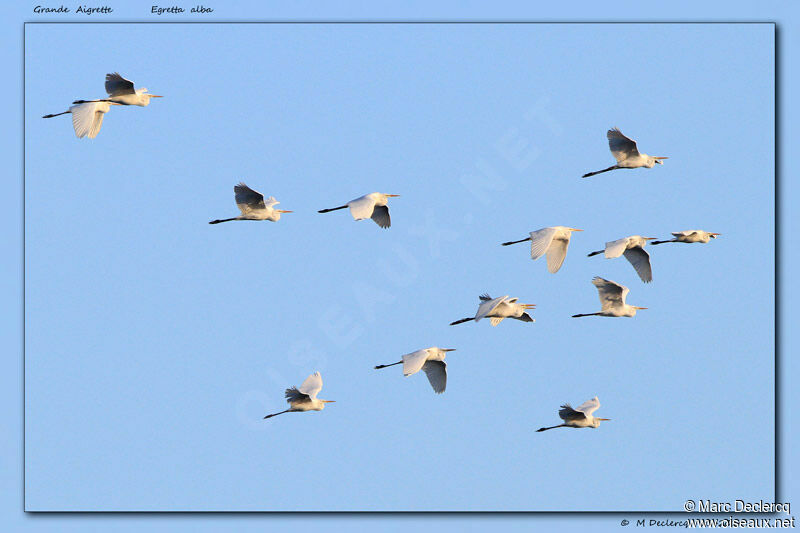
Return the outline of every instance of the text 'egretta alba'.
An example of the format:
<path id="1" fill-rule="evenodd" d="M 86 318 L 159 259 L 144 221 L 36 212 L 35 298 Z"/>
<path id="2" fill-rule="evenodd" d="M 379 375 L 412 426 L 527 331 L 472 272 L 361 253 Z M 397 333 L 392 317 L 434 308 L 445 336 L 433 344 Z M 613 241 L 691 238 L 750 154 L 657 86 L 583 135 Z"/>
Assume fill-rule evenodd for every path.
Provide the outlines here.
<path id="1" fill-rule="evenodd" d="M 611 419 L 593 417 L 592 413 L 596 411 L 600 406 L 598 396 L 585 402 L 578 407 L 574 409 L 568 403 L 561 406 L 561 408 L 558 413 L 560 418 L 565 422 L 562 424 L 549 427 L 542 427 L 536 431 L 539 432 L 561 427 L 582 428 L 590 427 L 595 429 L 600 425 L 600 421 L 607 421 Z"/>
<path id="2" fill-rule="evenodd" d="M 306 378 L 300 387 L 292 387 L 285 390 L 285 395 L 286 401 L 290 404 L 290 408 L 284 411 L 267 415 L 263 418 L 266 419 L 281 414 L 289 412 L 320 411 L 324 408 L 326 403 L 333 403 L 336 401 L 330 400 L 317 399 L 316 395 L 321 391 L 323 384 L 321 376 L 319 372 L 315 372 Z"/>
<path id="3" fill-rule="evenodd" d="M 73 126 L 75 133 L 78 138 L 82 138 L 87 137 L 91 139 L 95 138 L 100 131 L 105 113 L 109 111 L 111 105 L 121 105 L 119 104 L 99 101 L 97 102 L 90 102 L 73 105 L 66 111 L 61 113 L 44 115 L 43 118 L 51 118 L 65 114 L 71 113 Z"/>
<path id="4" fill-rule="evenodd" d="M 649 254 L 644 248 L 649 240 L 653 240 L 656 238 L 647 238 L 636 235 L 605 243 L 605 250 L 595 251 L 588 254 L 589 257 L 603 253 L 607 259 L 616 258 L 623 254 L 634 268 L 642 281 L 648 283 L 652 281 L 652 273 Z"/>
<path id="5" fill-rule="evenodd" d="M 210 221 L 209 224 L 217 224 L 223 222 L 238 220 L 267 220 L 275 222 L 280 219 L 282 213 L 292 213 L 293 211 L 277 209 L 273 207 L 279 203 L 274 197 L 270 197 L 266 202 L 262 194 L 250 188 L 245 183 L 240 183 L 234 187 L 235 197 L 235 201 L 242 214 L 237 217 Z"/>
<path id="6" fill-rule="evenodd" d="M 162 96 L 148 93 L 146 88 L 135 89 L 133 82 L 122 77 L 118 72 L 106 74 L 105 89 L 109 96 L 108 98 L 95 100 L 76 100 L 73 104 L 80 104 L 90 102 L 109 102 L 121 105 L 132 105 L 144 107 L 150 104 L 150 98 L 161 98 Z"/>
<path id="7" fill-rule="evenodd" d="M 351 214 L 355 220 L 362 220 L 370 217 L 374 221 L 382 228 L 387 228 L 391 226 L 391 221 L 387 204 L 389 197 L 400 197 L 396 194 L 386 194 L 374 192 L 353 200 L 342 206 L 319 210 L 318 213 L 325 213 L 337 210 L 344 209 L 349 207 Z"/>
<path id="8" fill-rule="evenodd" d="M 672 235 L 676 238 L 662 241 L 655 241 L 650 244 L 654 245 L 671 242 L 696 243 L 708 243 L 710 239 L 715 239 L 722 234 L 709 232 L 699 230 L 685 230 L 687 231 L 672 232 Z"/>
<path id="9" fill-rule="evenodd" d="M 425 372 L 430 383 L 433 389 L 438 395 L 445 391 L 447 378 L 445 356 L 447 352 L 455 351 L 455 349 L 446 349 L 435 347 L 425 349 L 420 350 L 402 356 L 402 360 L 396 363 L 375 366 L 375 369 L 380 369 L 396 365 L 403 364 L 403 373 L 405 377 L 415 374 L 421 369 Z"/>
<path id="10" fill-rule="evenodd" d="M 669 157 L 659 157 L 651 156 L 639 152 L 635 141 L 625 136 L 617 127 L 607 131 L 607 136 L 610 150 L 617 161 L 617 164 L 602 170 L 587 173 L 582 176 L 584 178 L 616 169 L 629 169 L 645 167 L 650 169 L 656 164 L 663 164 L 662 160 Z"/>
<path id="11" fill-rule="evenodd" d="M 596 313 L 580 314 L 572 315 L 572 317 L 598 316 L 611 317 L 634 317 L 637 310 L 648 309 L 645 307 L 632 306 L 625 303 L 626 296 L 630 292 L 628 288 L 612 281 L 606 280 L 600 277 L 594 277 L 592 282 L 597 288 L 599 297 L 601 304 L 601 311 Z"/>
<path id="12" fill-rule="evenodd" d="M 526 322 L 536 322 L 533 318 L 524 311 L 535 308 L 535 304 L 525 304 L 517 303 L 518 298 L 509 298 L 509 296 L 505 296 L 492 299 L 488 294 L 484 294 L 479 297 L 480 304 L 475 317 L 465 318 L 450 323 L 451 326 L 473 320 L 477 322 L 484 318 L 490 318 L 491 326 L 496 326 L 506 318 L 511 318 Z"/>
<path id="13" fill-rule="evenodd" d="M 561 267 L 566 256 L 572 232 L 584 230 L 562 226 L 556 226 L 541 229 L 530 233 L 529 238 L 502 243 L 502 246 L 507 246 L 513 244 L 531 240 L 531 257 L 534 261 L 546 253 L 547 256 L 547 267 L 550 273 L 556 273 Z"/>

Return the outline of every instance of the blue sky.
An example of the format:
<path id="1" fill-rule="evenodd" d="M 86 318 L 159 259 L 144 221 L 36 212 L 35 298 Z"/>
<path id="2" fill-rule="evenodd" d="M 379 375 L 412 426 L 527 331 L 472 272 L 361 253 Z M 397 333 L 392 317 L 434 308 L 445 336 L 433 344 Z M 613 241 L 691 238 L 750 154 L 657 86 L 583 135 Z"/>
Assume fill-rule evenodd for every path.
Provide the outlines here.
<path id="1" fill-rule="evenodd" d="M 772 27 L 747 25 L 279 26 L 28 26 L 26 32 L 26 175 L 27 221 L 26 500 L 28 509 L 84 509 L 677 510 L 688 497 L 720 500 L 773 498 L 772 241 L 750 236 L 773 233 Z M 113 109 L 96 140 L 75 140 L 67 116 L 43 122 L 41 114 L 63 111 L 71 100 L 102 95 L 102 74 L 116 70 L 165 97 L 145 109 Z M 710 245 L 666 245 L 652 249 L 655 282 L 644 286 L 625 261 L 584 257 L 607 241 L 634 233 L 656 236 L 695 226 L 724 234 Z M 396 368 L 377 372 L 371 367 L 430 344 L 451 347 L 448 391 L 435 397 L 422 375 L 404 379 Z M 499 243 L 556 223 L 578 227 L 563 269 L 553 276 L 521 246 L 501 248 Z M 641 151 L 671 157 L 663 167 L 578 178 L 582 173 L 612 164 L 603 133 L 614 124 L 638 141 Z M 277 223 L 206 224 L 208 220 L 236 215 L 231 187 L 241 179 L 295 211 Z M 537 304 L 536 323 L 470 324 L 450 328 L 447 322 L 474 313 L 477 294 L 486 291 Z M 283 408 L 282 390 L 320 369 L 326 382 L 322 397 L 338 400 L 325 411 L 260 421 L 262 415 Z M 650 307 L 634 319 L 570 319 L 569 314 L 596 310 L 595 274 L 630 286 L 629 303 Z M 394 227 L 384 232 L 370 222 L 353 222 L 346 213 L 315 213 L 373 190 L 402 194 L 391 203 Z M 614 419 L 597 430 L 533 432 L 556 422 L 560 402 L 580 403 L 598 394 L 601 415 Z M 136 48 L 97 49 L 96 42 L 137 42 Z M 520 156 L 508 152 L 516 141 L 527 143 Z"/>

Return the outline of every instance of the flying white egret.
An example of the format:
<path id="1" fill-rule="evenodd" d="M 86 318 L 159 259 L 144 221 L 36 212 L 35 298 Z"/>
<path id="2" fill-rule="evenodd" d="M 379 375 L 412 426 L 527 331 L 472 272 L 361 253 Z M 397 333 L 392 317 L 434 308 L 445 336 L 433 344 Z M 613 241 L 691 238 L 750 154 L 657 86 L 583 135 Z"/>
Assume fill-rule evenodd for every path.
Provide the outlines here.
<path id="1" fill-rule="evenodd" d="M 611 317 L 634 317 L 637 310 L 648 309 L 645 307 L 632 306 L 625 303 L 626 296 L 629 292 L 629 288 L 597 276 L 593 278 L 592 282 L 597 288 L 599 297 L 601 304 L 601 311 L 596 313 L 580 314 L 572 315 L 572 317 L 598 316 Z"/>
<path id="2" fill-rule="evenodd" d="M 405 377 L 415 374 L 421 370 L 425 372 L 430 383 L 433 389 L 438 395 L 445 391 L 447 378 L 445 356 L 447 352 L 455 351 L 455 349 L 447 349 L 435 347 L 426 348 L 402 356 L 402 360 L 396 363 L 375 366 L 374 369 L 380 369 L 396 365 L 403 364 L 403 373 Z"/>
<path id="3" fill-rule="evenodd" d="M 87 137 L 91 139 L 95 138 L 99 132 L 103 122 L 104 114 L 109 111 L 111 105 L 121 105 L 111 102 L 99 102 L 90 102 L 73 105 L 66 111 L 61 113 L 44 115 L 43 118 L 51 118 L 69 113 L 72 114 L 72 120 L 75 133 L 78 138 L 82 138 Z"/>
<path id="4" fill-rule="evenodd" d="M 639 152 L 635 141 L 625 136 L 617 127 L 607 131 L 607 135 L 610 150 L 617 161 L 617 164 L 602 170 L 587 173 L 582 176 L 584 178 L 616 169 L 631 169 L 644 167 L 651 168 L 656 164 L 663 164 L 662 160 L 669 157 L 655 157 Z"/>
<path id="5" fill-rule="evenodd" d="M 648 283 L 652 281 L 652 273 L 649 254 L 644 248 L 649 240 L 653 240 L 656 238 L 647 238 L 636 235 L 605 243 L 605 250 L 595 251 L 588 254 L 589 257 L 604 253 L 607 259 L 616 258 L 623 254 L 634 268 L 642 281 Z"/>
<path id="6" fill-rule="evenodd" d="M 362 220 L 367 218 L 371 218 L 382 228 L 388 228 L 391 224 L 391 220 L 387 203 L 389 197 L 400 197 L 396 194 L 386 194 L 375 192 L 363 196 L 353 200 L 344 205 L 338 207 L 319 210 L 320 214 L 342 209 L 349 208 L 352 216 L 356 220 Z"/>
<path id="7" fill-rule="evenodd" d="M 513 244 L 531 240 L 531 257 L 534 261 L 546 253 L 547 256 L 547 267 L 550 273 L 555 273 L 561 268 L 566 256 L 572 232 L 584 230 L 562 226 L 556 226 L 554 227 L 547 227 L 530 233 L 529 237 L 521 240 L 502 243 L 502 246 L 507 246 Z"/>
<path id="8" fill-rule="evenodd" d="M 590 427 L 595 429 L 600 425 L 600 421 L 608 421 L 608 418 L 598 418 L 591 415 L 600 407 L 598 396 L 585 402 L 578 407 L 574 409 L 568 403 L 561 406 L 558 413 L 560 418 L 565 422 L 559 425 L 548 427 L 542 427 L 536 431 L 539 432 L 561 427 L 584 428 Z"/>
<path id="9" fill-rule="evenodd" d="M 685 230 L 687 231 L 672 232 L 672 235 L 676 238 L 662 241 L 655 241 L 651 243 L 653 245 L 671 242 L 696 243 L 708 243 L 710 239 L 715 239 L 722 234 L 718 233 L 707 232 L 702 230 Z"/>
<path id="10" fill-rule="evenodd" d="M 506 318 L 511 318 L 527 322 L 536 322 L 533 318 L 524 311 L 535 308 L 535 304 L 525 304 L 517 303 L 518 298 L 509 298 L 508 295 L 492 299 L 488 294 L 483 294 L 479 296 L 480 305 L 477 312 L 474 317 L 464 318 L 450 323 L 450 325 L 455 325 L 473 320 L 477 322 L 484 318 L 489 317 L 492 326 L 496 326 Z"/>
<path id="11" fill-rule="evenodd" d="M 280 219 L 282 213 L 292 213 L 293 211 L 278 209 L 273 208 L 279 203 L 274 197 L 270 197 L 266 202 L 262 194 L 252 189 L 243 183 L 234 186 L 235 197 L 235 201 L 242 214 L 237 217 L 210 221 L 209 224 L 217 224 L 223 222 L 238 220 L 269 220 L 275 222 Z"/>
<path id="12" fill-rule="evenodd" d="M 290 407 L 289 409 L 279 412 L 271 414 L 265 416 L 264 419 L 270 418 L 277 415 L 289 412 L 320 411 L 324 408 L 326 403 L 333 403 L 336 401 L 319 399 L 316 396 L 322 388 L 323 384 L 321 376 L 319 372 L 315 372 L 307 377 L 300 387 L 292 387 L 285 390 L 285 398 Z"/>
<path id="13" fill-rule="evenodd" d="M 122 77 L 118 72 L 106 74 L 105 89 L 108 94 L 108 98 L 95 100 L 76 100 L 73 104 L 81 104 L 89 102 L 109 102 L 124 105 L 134 105 L 143 107 L 149 105 L 151 98 L 161 98 L 162 96 L 148 93 L 146 88 L 135 89 L 133 82 Z"/>

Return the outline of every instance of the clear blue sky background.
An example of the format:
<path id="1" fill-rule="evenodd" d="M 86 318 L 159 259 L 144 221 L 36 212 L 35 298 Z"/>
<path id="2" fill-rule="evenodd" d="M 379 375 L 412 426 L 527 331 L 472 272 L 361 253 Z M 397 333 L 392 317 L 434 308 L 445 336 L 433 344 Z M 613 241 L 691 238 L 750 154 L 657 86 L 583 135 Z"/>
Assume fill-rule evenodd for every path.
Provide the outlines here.
<path id="1" fill-rule="evenodd" d="M 26 32 L 26 165 L 27 229 L 26 503 L 29 510 L 679 510 L 686 498 L 773 500 L 772 242 L 773 222 L 773 26 L 543 26 L 152 26 L 28 25 Z M 113 109 L 96 140 L 75 140 L 68 116 L 44 122 L 41 114 L 63 111 L 72 99 L 101 96 L 103 73 L 116 70 L 165 97 L 145 109 Z M 606 241 L 635 233 L 662 237 L 689 227 L 722 232 L 710 245 L 653 247 L 654 283 L 644 286 L 625 261 L 584 257 Z M 563 269 L 554 276 L 529 258 L 526 244 L 502 249 L 498 243 L 556 223 L 579 227 Z M 432 344 L 459 348 L 450 356 L 448 392 L 436 397 L 422 375 L 404 379 L 397 368 L 375 371 L 371 367 Z M 206 224 L 210 219 L 236 215 L 231 187 L 240 180 L 279 199 L 292 213 L 278 223 Z M 671 156 L 663 167 L 579 178 L 582 173 L 612 164 L 603 132 L 614 124 L 638 141 L 643 152 Z M 472 313 L 482 291 L 537 303 L 536 323 L 446 325 Z M 593 274 L 630 286 L 630 303 L 650 307 L 634 319 L 569 319 L 570 314 L 597 310 Z M 326 384 L 321 397 L 338 400 L 324 412 L 260 419 L 283 407 L 282 390 L 320 369 Z M 314 212 L 375 190 L 403 195 L 391 203 L 394 226 L 386 231 L 341 212 L 321 216 Z M 559 403 L 578 403 L 599 394 L 607 421 L 599 430 L 534 432 L 538 426 L 556 424 Z M 528 144 L 516 158 L 506 148 L 519 140 Z"/>

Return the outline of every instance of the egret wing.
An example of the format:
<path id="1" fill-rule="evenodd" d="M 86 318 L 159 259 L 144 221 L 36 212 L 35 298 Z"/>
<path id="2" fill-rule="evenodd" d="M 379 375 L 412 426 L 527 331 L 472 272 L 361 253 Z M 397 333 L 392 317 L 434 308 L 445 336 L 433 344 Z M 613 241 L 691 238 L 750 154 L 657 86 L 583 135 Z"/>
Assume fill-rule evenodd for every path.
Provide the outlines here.
<path id="1" fill-rule="evenodd" d="M 496 326 L 501 322 L 503 321 L 505 317 L 491 317 L 490 320 L 490 322 L 492 326 Z"/>
<path id="2" fill-rule="evenodd" d="M 575 410 L 584 414 L 588 417 L 593 415 L 592 414 L 600 407 L 600 403 L 598 397 L 595 397 L 585 402 L 576 408 Z"/>
<path id="3" fill-rule="evenodd" d="M 566 422 L 577 420 L 582 420 L 586 418 L 584 413 L 576 410 L 571 407 L 569 403 L 568 403 L 561 406 L 561 408 L 558 413 L 560 418 Z"/>
<path id="4" fill-rule="evenodd" d="M 508 298 L 508 295 L 496 298 L 489 300 L 484 300 L 480 305 L 476 314 L 475 319 L 476 322 L 490 314 L 497 306 Z"/>
<path id="5" fill-rule="evenodd" d="M 105 89 L 109 96 L 117 96 L 129 94 L 135 94 L 134 83 L 131 81 L 124 78 L 118 73 L 114 72 L 106 75 Z"/>
<path id="6" fill-rule="evenodd" d="M 648 283 L 652 281 L 652 273 L 649 253 L 641 247 L 637 246 L 624 251 L 625 258 L 630 262 L 643 282 Z"/>
<path id="7" fill-rule="evenodd" d="M 382 228 L 387 228 L 391 226 L 391 221 L 388 206 L 374 206 L 372 214 L 370 218 L 378 225 Z"/>
<path id="8" fill-rule="evenodd" d="M 316 395 L 321 391 L 323 385 L 321 376 L 319 372 L 315 372 L 307 377 L 305 381 L 298 388 L 299 392 L 308 395 L 312 400 L 316 399 Z"/>
<path id="9" fill-rule="evenodd" d="M 604 311 L 624 304 L 624 299 L 628 291 L 627 288 L 614 282 L 599 277 L 595 277 L 592 282 L 597 288 L 602 310 Z"/>
<path id="10" fill-rule="evenodd" d="M 447 378 L 446 371 L 446 363 L 443 361 L 427 361 L 422 368 L 426 374 L 429 381 L 433 389 L 438 395 L 445 391 Z"/>
<path id="11" fill-rule="evenodd" d="M 628 239 L 627 237 L 625 238 L 608 242 L 607 241 L 604 253 L 606 258 L 616 258 L 623 254 L 627 247 Z"/>
<path id="12" fill-rule="evenodd" d="M 372 217 L 375 206 L 375 201 L 370 195 L 366 195 L 349 202 L 348 204 L 351 214 L 355 220 L 360 220 Z"/>
<path id="13" fill-rule="evenodd" d="M 607 131 L 607 135 L 610 150 L 618 163 L 626 159 L 632 157 L 636 157 L 640 155 L 637 148 L 636 142 L 624 135 L 617 127 Z"/>
<path id="14" fill-rule="evenodd" d="M 242 182 L 241 181 L 238 185 L 234 186 L 235 197 L 235 201 L 242 214 L 247 214 L 255 210 L 262 210 L 266 208 L 263 195 L 260 193 L 252 189 Z"/>
<path id="15" fill-rule="evenodd" d="M 285 390 L 285 398 L 287 403 L 300 402 L 306 402 L 310 400 L 309 396 L 299 391 L 297 387 L 292 387 Z"/>
<path id="16" fill-rule="evenodd" d="M 77 137 L 82 138 L 86 137 L 91 138 L 95 138 L 99 132 L 101 127 L 105 111 L 102 111 L 104 103 L 100 102 L 90 102 L 71 106 L 70 108 L 74 130 Z"/>
<path id="17" fill-rule="evenodd" d="M 550 245 L 556 232 L 555 228 L 544 228 L 530 233 L 531 247 L 531 257 L 533 260 L 537 259 L 547 252 Z"/>
<path id="18" fill-rule="evenodd" d="M 428 351 L 423 349 L 402 356 L 403 366 L 403 373 L 406 377 L 414 374 L 420 371 L 423 367 L 428 356 Z"/>
<path id="19" fill-rule="evenodd" d="M 568 235 L 565 237 L 558 236 L 560 237 L 553 238 L 549 247 L 547 250 L 547 268 L 550 273 L 556 273 L 561 268 L 566 256 L 570 240 L 570 236 Z"/>
<path id="20" fill-rule="evenodd" d="M 275 199 L 275 197 L 271 196 L 265 201 L 265 208 L 270 208 L 280 203 L 280 202 Z"/>

